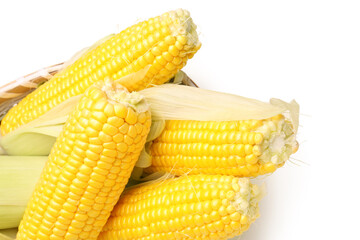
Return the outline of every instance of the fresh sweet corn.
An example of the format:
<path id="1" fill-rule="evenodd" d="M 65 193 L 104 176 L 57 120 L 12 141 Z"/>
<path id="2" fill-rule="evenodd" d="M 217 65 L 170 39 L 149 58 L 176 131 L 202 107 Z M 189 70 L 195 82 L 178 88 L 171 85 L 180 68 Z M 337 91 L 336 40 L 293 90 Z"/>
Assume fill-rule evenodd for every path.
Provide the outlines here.
<path id="1" fill-rule="evenodd" d="M 53 78 L 28 95 L 8 112 L 2 121 L 1 128 L 1 133 L 3 136 L 17 128 L 37 118 L 67 99 L 82 93 L 95 82 L 109 77 L 115 80 L 134 72 L 149 67 L 145 77 L 140 81 L 133 81 L 130 79 L 120 82 L 124 86 L 130 91 L 138 90 L 166 82 L 177 73 L 196 52 L 201 47 L 196 30 L 196 26 L 193 22 L 188 11 L 180 9 L 175 11 L 171 11 L 154 18 L 148 20 L 134 25 L 102 42 L 96 47 L 83 54 L 80 58 L 60 72 L 56 74 Z"/>
<path id="2" fill-rule="evenodd" d="M 111 216 L 101 232 L 98 240 L 121 239 L 130 239 L 134 240 L 147 239 L 154 239 L 158 240 L 165 239 L 196 239 L 200 240 L 213 239 L 227 239 L 238 235 L 247 230 L 252 222 L 259 216 L 258 203 L 261 197 L 261 191 L 257 185 L 252 185 L 248 178 L 239 178 L 231 176 L 207 175 L 192 175 L 168 180 L 151 182 L 125 191 L 112 212 Z"/>
<path id="3" fill-rule="evenodd" d="M 292 153 L 296 152 L 297 148 L 297 144 L 292 126 L 281 114 L 271 118 L 260 120 L 218 121 L 168 120 L 160 136 L 154 140 L 149 148 L 149 153 L 151 157 L 152 165 L 144 171 L 149 173 L 165 171 L 176 175 L 189 174 L 219 174 L 232 175 L 240 177 L 254 177 L 264 174 L 273 172 L 278 168 L 282 166 Z"/>
<path id="4" fill-rule="evenodd" d="M 147 104 L 142 96 L 136 92 L 130 93 L 124 88 L 111 81 L 100 81 L 87 90 L 65 124 L 64 128 L 53 147 L 48 160 L 34 191 L 19 227 L 17 238 L 26 240 L 35 239 L 96 239 L 124 188 L 135 164 L 144 145 L 151 123 L 150 113 Z"/>

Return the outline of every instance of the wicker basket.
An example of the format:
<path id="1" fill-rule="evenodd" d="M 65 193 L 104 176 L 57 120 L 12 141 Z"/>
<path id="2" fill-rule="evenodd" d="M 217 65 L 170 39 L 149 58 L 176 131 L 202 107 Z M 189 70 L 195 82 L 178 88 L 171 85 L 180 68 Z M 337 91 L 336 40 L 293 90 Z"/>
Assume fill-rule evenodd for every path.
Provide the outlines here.
<path id="1" fill-rule="evenodd" d="M 1 87 L 0 88 L 0 119 L 2 119 L 9 109 L 16 104 L 23 98 L 28 94 L 33 91 L 41 84 L 47 81 L 53 77 L 57 72 L 63 69 L 64 63 L 61 63 L 44 68 L 32 73 L 17 79 Z M 193 86 L 197 87 L 197 85 L 184 73 L 181 81 L 183 85 Z M 174 81 L 174 78 L 169 81 Z"/>

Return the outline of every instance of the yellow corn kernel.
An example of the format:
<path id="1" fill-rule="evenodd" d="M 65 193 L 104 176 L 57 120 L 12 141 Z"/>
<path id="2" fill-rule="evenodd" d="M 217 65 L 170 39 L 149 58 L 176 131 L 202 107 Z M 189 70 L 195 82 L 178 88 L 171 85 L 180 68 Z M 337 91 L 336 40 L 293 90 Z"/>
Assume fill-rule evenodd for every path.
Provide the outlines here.
<path id="1" fill-rule="evenodd" d="M 151 66 L 145 77 L 140 81 L 134 81 L 128 78 L 119 82 L 130 91 L 137 91 L 145 88 L 164 83 L 170 79 L 185 65 L 187 61 L 201 46 L 196 30 L 196 26 L 193 22 L 188 11 L 179 9 L 136 24 L 111 37 L 90 50 L 84 54 L 76 61 L 58 73 L 50 80 L 28 95 L 14 107 L 7 114 L 2 120 L 1 129 L 1 133 L 3 136 L 17 128 L 37 118 L 60 103 L 74 96 L 81 94 L 96 81 L 103 80 L 108 77 L 115 80 L 123 77 L 129 74 L 140 70 L 146 66 Z M 180 54 L 184 49 L 188 49 L 182 57 Z M 184 63 L 179 66 L 179 62 Z M 101 102 L 102 105 L 106 103 Z"/>
<path id="2" fill-rule="evenodd" d="M 141 124 L 148 133 L 151 122 L 150 115 L 146 102 L 136 93 L 128 93 L 126 89 L 111 82 L 100 81 L 86 91 L 75 110 L 69 117 L 49 156 L 47 163 L 33 194 L 20 224 L 17 239 L 29 240 L 34 239 L 96 239 L 126 184 L 133 168 L 146 140 L 146 135 L 141 135 L 141 140 L 136 144 L 126 146 L 133 148 L 133 152 L 128 152 L 121 157 L 117 156 L 124 143 L 121 138 L 105 137 L 99 138 L 100 141 L 93 141 L 91 135 L 83 142 L 77 137 L 86 133 L 87 126 L 98 133 L 105 132 L 108 137 L 117 134 L 122 126 L 118 123 L 125 123 L 125 118 L 116 114 L 116 111 L 109 111 L 116 106 L 120 105 L 132 111 L 132 120 L 128 128 L 133 128 L 135 124 Z M 106 101 L 103 110 L 106 114 L 101 117 L 105 120 L 94 125 L 90 125 L 98 116 L 98 109 L 93 109 L 98 101 Z M 77 132 L 78 124 L 85 124 L 80 120 L 86 112 L 91 113 L 83 132 Z M 119 171 L 111 171 L 118 166 L 122 166 L 129 158 L 132 162 L 126 162 L 127 167 Z M 146 120 L 141 123 L 136 119 L 139 114 L 146 114 Z M 64 148 L 70 149 L 67 155 L 61 155 Z M 127 103 L 127 99 L 132 99 L 131 105 Z M 123 94 L 128 95 L 123 99 L 119 99 Z M 138 137 L 136 133 L 130 137 Z M 123 135 L 129 137 L 128 132 Z M 93 142 L 92 144 L 86 144 L 85 142 Z M 102 96 L 96 97 L 94 101 L 93 96 Z M 116 125 L 111 125 L 112 121 Z"/>
<path id="3" fill-rule="evenodd" d="M 277 168 L 281 167 L 293 152 L 296 151 L 297 144 L 292 126 L 282 115 L 279 115 L 268 119 L 258 120 L 224 121 L 202 121 L 180 120 L 170 120 L 166 121 L 165 128 L 161 134 L 152 143 L 149 151 L 152 161 L 152 165 L 144 170 L 148 173 L 161 171 L 170 172 L 175 175 L 207 173 L 208 174 L 218 174 L 233 175 L 239 177 L 254 177 L 264 174 L 274 172 Z"/>
<path id="4" fill-rule="evenodd" d="M 125 190 L 98 238 L 99 240 L 116 239 L 164 239 L 220 239 L 227 239 L 241 234 L 258 216 L 258 202 L 260 198 L 260 190 L 254 191 L 257 186 L 250 183 L 249 179 L 227 176 L 205 175 L 191 175 L 163 181 L 157 181 L 149 182 L 140 186 Z M 228 199 L 222 199 L 218 193 L 227 189 L 223 194 Z M 178 201 L 172 201 L 178 197 L 182 198 Z"/>

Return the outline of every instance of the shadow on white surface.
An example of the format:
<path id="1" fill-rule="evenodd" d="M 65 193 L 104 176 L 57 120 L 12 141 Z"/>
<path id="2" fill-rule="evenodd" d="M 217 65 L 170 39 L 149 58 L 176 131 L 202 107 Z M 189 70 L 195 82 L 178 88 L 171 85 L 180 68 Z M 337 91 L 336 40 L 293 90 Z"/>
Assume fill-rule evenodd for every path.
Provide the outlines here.
<path id="1" fill-rule="evenodd" d="M 303 239 L 304 237 L 303 232 L 294 229 L 304 229 L 309 228 L 309 222 L 305 221 L 309 213 L 307 206 L 309 201 L 308 197 L 309 171 L 309 166 L 303 162 L 296 165 L 288 161 L 284 167 L 278 170 L 273 174 L 262 179 L 255 179 L 251 182 L 261 185 L 263 182 L 266 186 L 266 194 L 259 204 L 260 212 L 260 217 L 250 226 L 249 230 L 245 232 L 240 236 L 235 237 L 230 240 L 261 240 L 286 239 Z"/>

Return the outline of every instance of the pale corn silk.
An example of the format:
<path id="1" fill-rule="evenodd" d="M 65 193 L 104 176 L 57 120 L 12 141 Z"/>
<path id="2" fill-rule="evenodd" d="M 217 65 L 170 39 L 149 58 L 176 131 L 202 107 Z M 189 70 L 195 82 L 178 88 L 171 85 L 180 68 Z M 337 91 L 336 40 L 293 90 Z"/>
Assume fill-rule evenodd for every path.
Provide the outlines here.
<path id="1" fill-rule="evenodd" d="M 246 98 L 241 96 L 209 90 L 185 86 L 170 84 L 165 84 L 152 88 L 141 90 L 141 94 L 144 95 L 152 106 L 153 120 L 188 120 L 211 121 L 251 120 L 257 120 L 266 119 L 282 113 L 287 114 L 289 119 L 293 124 L 295 131 L 297 131 L 298 125 L 299 106 L 295 100 L 287 103 L 279 99 L 271 99 L 269 103 L 262 102 L 254 99 Z"/>

